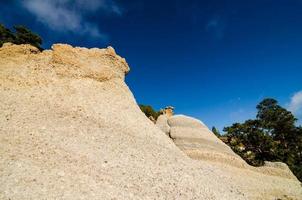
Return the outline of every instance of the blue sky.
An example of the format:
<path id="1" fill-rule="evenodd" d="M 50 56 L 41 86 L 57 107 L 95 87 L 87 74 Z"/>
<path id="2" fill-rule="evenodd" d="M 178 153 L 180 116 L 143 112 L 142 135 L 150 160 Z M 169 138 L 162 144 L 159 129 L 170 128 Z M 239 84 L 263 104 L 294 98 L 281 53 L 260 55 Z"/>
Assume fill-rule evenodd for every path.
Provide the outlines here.
<path id="1" fill-rule="evenodd" d="M 131 68 L 126 80 L 139 103 L 153 105 L 157 110 L 170 104 L 176 108 L 176 113 L 181 113 L 193 116 L 202 120 L 210 127 L 215 126 L 221 129 L 225 126 L 254 117 L 256 112 L 255 106 L 265 97 L 272 97 L 279 101 L 281 105 L 293 111 L 297 118 L 302 119 L 302 0 L 212 0 L 204 1 L 168 0 L 164 1 L 154 0 L 145 1 L 139 0 L 124 1 L 112 0 L 0 0 L 0 22 L 11 28 L 15 24 L 23 24 L 41 35 L 44 40 L 43 47 L 48 48 L 54 43 L 68 43 L 73 45 L 89 47 L 105 47 L 109 45 L 113 46 L 120 55 L 126 58 Z"/>

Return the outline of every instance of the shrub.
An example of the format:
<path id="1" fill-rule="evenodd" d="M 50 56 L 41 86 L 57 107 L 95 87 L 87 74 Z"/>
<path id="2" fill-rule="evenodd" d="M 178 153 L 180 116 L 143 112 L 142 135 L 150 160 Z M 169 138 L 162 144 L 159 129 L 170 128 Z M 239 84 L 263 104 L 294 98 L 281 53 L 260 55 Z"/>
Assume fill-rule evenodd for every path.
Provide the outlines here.
<path id="1" fill-rule="evenodd" d="M 34 33 L 30 30 L 24 26 L 18 25 L 19 26 L 14 26 L 15 32 L 13 32 L 2 24 L 0 24 L 0 48 L 4 43 L 9 42 L 16 44 L 30 44 L 36 47 L 40 50 L 43 50 L 42 46 L 41 48 L 42 40 L 42 39 L 38 34 Z"/>
<path id="2" fill-rule="evenodd" d="M 155 120 L 157 119 L 160 114 L 160 112 L 156 111 L 151 107 L 153 106 L 148 105 L 144 105 L 140 104 L 139 106 L 141 110 L 148 118 L 152 116 Z"/>

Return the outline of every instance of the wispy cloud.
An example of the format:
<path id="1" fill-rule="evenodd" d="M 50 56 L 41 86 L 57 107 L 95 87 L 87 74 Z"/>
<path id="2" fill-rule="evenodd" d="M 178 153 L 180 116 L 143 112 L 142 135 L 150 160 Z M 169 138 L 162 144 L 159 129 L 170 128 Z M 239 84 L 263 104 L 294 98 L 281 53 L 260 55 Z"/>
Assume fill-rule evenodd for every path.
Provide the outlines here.
<path id="1" fill-rule="evenodd" d="M 22 5 L 31 13 L 36 16 L 37 20 L 44 24 L 53 30 L 63 32 L 69 31 L 74 33 L 83 35 L 87 34 L 93 37 L 105 37 L 105 34 L 102 33 L 96 23 L 90 22 L 86 20 L 86 16 L 94 14 L 99 11 L 105 12 L 116 15 L 121 15 L 122 11 L 120 7 L 117 6 L 113 0 L 23 0 Z"/>
<path id="2" fill-rule="evenodd" d="M 302 90 L 297 92 L 291 97 L 291 100 L 289 104 L 288 105 L 288 110 L 290 110 L 295 116 L 301 120 L 302 116 Z"/>
<path id="3" fill-rule="evenodd" d="M 208 20 L 205 26 L 205 30 L 211 34 L 217 39 L 221 39 L 223 38 L 225 34 L 226 24 L 222 17 L 218 16 L 215 16 Z"/>

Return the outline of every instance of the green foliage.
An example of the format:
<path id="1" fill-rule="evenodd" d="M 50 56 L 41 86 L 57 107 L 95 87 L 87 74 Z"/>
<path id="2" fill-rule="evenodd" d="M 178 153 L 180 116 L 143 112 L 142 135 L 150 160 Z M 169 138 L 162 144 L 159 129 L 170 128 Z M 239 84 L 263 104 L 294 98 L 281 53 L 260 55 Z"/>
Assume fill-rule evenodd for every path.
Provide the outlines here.
<path id="1" fill-rule="evenodd" d="M 40 45 L 42 44 L 42 40 L 40 36 L 30 31 L 30 30 L 23 26 L 14 26 L 14 28 L 16 31 L 16 38 L 17 44 L 30 44 L 40 49 L 42 49 Z"/>
<path id="2" fill-rule="evenodd" d="M 294 126 L 296 119 L 291 112 L 288 111 L 279 105 L 277 101 L 273 99 L 265 99 L 256 106 L 258 112 L 255 120 L 248 120 L 243 123 L 236 123 L 229 127 L 224 128 L 227 138 L 227 144 L 237 153 L 250 164 L 257 166 L 262 165 L 266 161 L 280 161 L 285 162 L 299 179 L 302 180 L 302 128 Z"/>
<path id="3" fill-rule="evenodd" d="M 23 26 L 14 26 L 15 32 L 13 32 L 7 28 L 2 24 L 0 24 L 0 47 L 6 42 L 10 42 L 16 44 L 30 44 L 36 47 L 40 50 L 42 50 L 41 43 L 42 45 L 42 40 L 40 36 L 32 32 L 27 28 Z"/>
<path id="4" fill-rule="evenodd" d="M 212 131 L 217 137 L 221 137 L 221 135 L 218 129 L 214 126 L 212 127 Z"/>
<path id="5" fill-rule="evenodd" d="M 151 116 L 156 120 L 160 114 L 160 112 L 156 111 L 149 105 L 144 105 L 140 104 L 139 106 L 142 112 L 146 114 L 145 115 L 149 118 Z"/>
<path id="6" fill-rule="evenodd" d="M 4 26 L 5 25 L 0 24 L 0 47 L 4 44 L 2 43 L 9 42 L 14 43 L 14 42 L 16 39 L 15 35 L 8 29 Z"/>
<path id="7" fill-rule="evenodd" d="M 228 142 L 234 150 L 250 164 L 255 166 L 262 165 L 265 160 L 273 160 L 273 143 L 272 138 L 263 131 L 261 129 L 259 120 L 248 120 L 242 124 L 238 123 L 233 124 L 231 127 L 227 127 L 223 130 L 227 132 Z"/>

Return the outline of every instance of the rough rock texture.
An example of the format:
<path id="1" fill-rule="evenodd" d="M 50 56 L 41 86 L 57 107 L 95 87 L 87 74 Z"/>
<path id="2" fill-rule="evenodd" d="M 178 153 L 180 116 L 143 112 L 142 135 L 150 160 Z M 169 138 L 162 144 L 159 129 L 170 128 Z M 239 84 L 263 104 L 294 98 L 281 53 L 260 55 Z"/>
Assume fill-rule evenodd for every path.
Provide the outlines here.
<path id="1" fill-rule="evenodd" d="M 73 48 L 67 45 L 54 45 L 52 49 L 39 53 L 36 48 L 26 45 L 10 45 L 6 44 L 0 50 L 0 199 L 155 199 L 271 199 L 284 198 L 301 199 L 302 195 L 301 185 L 297 180 L 262 174 L 245 168 L 238 168 L 205 160 L 193 160 L 188 157 L 140 111 L 133 96 L 124 81 L 124 75 L 130 70 L 125 60 L 115 54 L 112 48 L 98 49 Z"/>
<path id="2" fill-rule="evenodd" d="M 187 116 L 181 115 L 176 115 L 168 118 L 168 123 L 170 127 L 170 135 L 176 145 L 190 157 L 196 159 L 215 161 L 226 164 L 242 167 L 247 164 L 224 143 L 215 136 L 201 121 Z"/>
<path id="3" fill-rule="evenodd" d="M 170 130 L 170 132 L 165 134 L 170 135 L 176 145 L 177 146 L 190 157 L 197 160 L 205 160 L 212 161 L 237 167 L 244 168 L 255 171 L 260 173 L 282 177 L 297 180 L 296 178 L 286 164 L 281 162 L 265 162 L 265 165 L 262 167 L 253 167 L 249 165 L 239 156 L 232 151 L 231 148 L 224 143 L 211 132 L 204 123 L 199 120 L 187 116 L 181 115 L 176 115 L 167 119 L 167 123 L 170 128 L 171 129 L 165 128 L 165 130 Z"/>
<path id="4" fill-rule="evenodd" d="M 170 137 L 169 132 L 170 134 L 170 126 L 168 124 L 168 117 L 165 115 L 161 115 L 157 118 L 156 122 L 156 126 L 161 130 L 168 136 Z"/>

